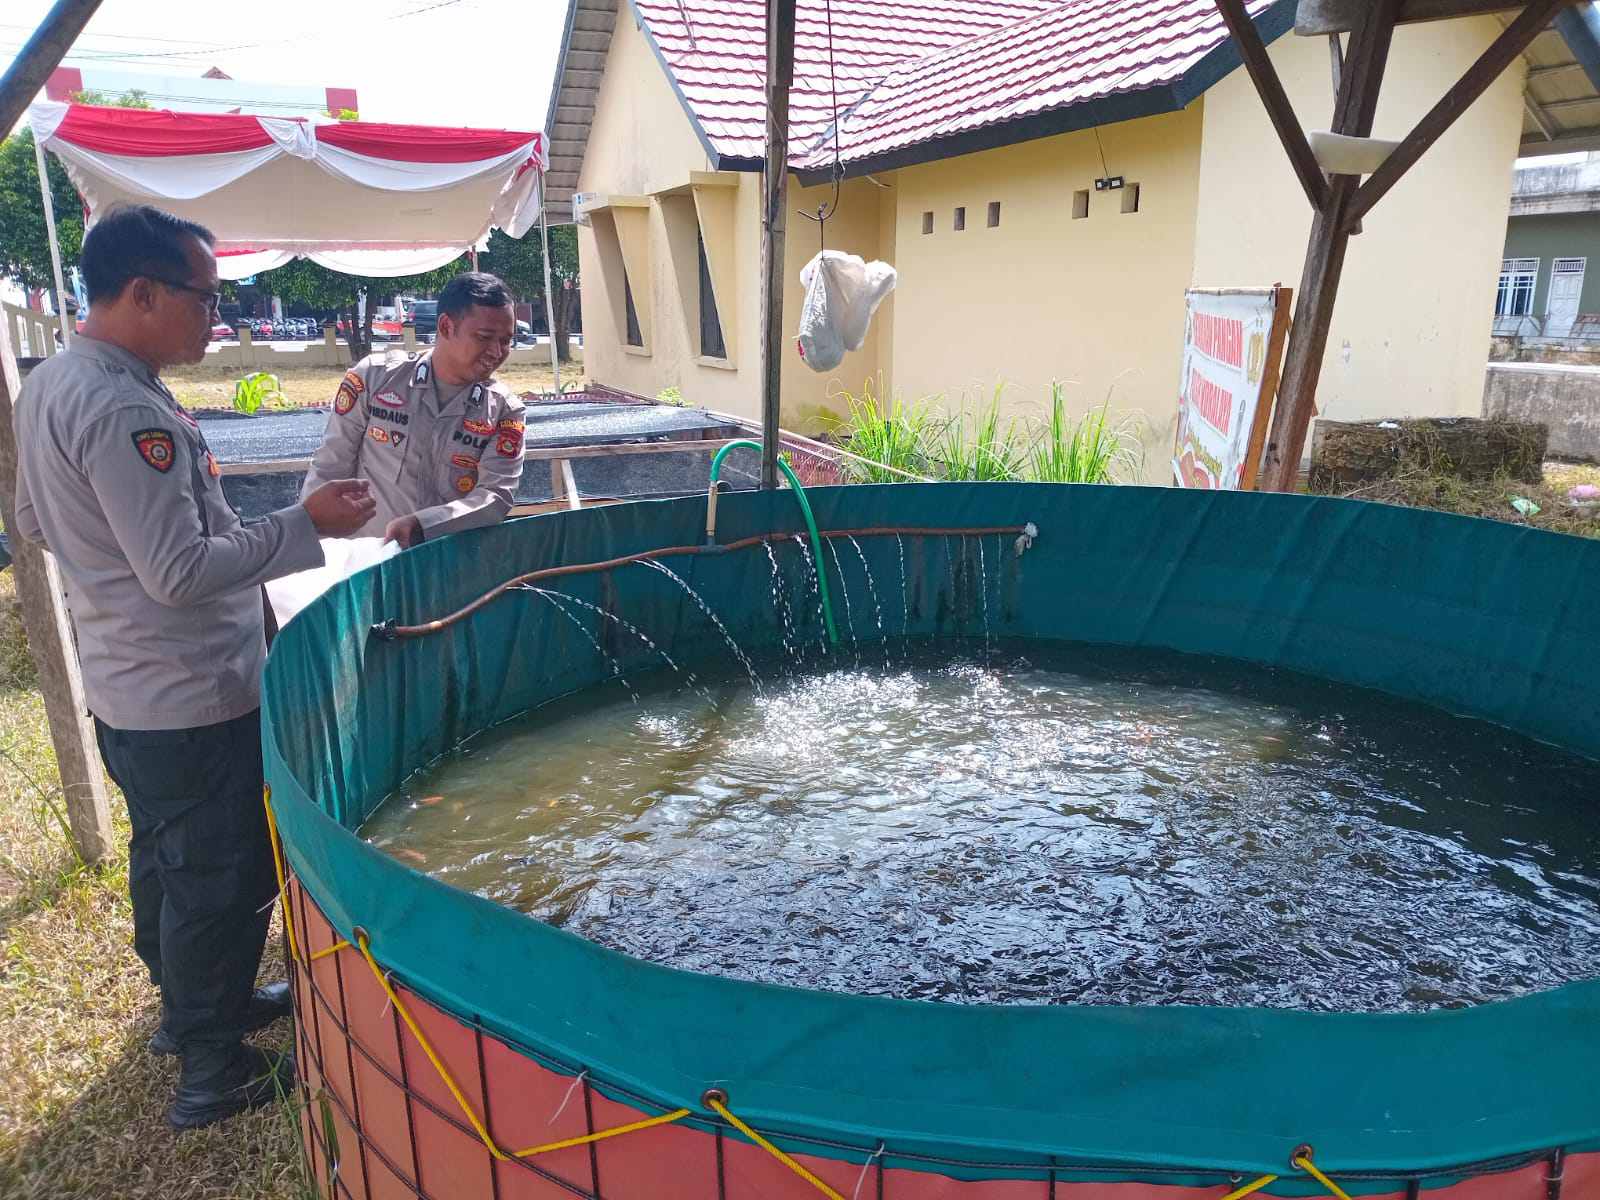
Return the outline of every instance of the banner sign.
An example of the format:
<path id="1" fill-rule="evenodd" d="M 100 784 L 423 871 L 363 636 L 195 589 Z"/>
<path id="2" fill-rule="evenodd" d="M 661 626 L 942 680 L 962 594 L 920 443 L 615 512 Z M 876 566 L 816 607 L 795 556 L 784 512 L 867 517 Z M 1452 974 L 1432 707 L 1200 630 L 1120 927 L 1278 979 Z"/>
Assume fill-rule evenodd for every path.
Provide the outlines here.
<path id="1" fill-rule="evenodd" d="M 1186 324 L 1173 469 L 1177 486 L 1206 489 L 1250 489 L 1254 484 L 1278 380 L 1279 361 L 1288 320 L 1290 289 L 1274 287 L 1261 289 L 1189 290 L 1186 294 Z"/>

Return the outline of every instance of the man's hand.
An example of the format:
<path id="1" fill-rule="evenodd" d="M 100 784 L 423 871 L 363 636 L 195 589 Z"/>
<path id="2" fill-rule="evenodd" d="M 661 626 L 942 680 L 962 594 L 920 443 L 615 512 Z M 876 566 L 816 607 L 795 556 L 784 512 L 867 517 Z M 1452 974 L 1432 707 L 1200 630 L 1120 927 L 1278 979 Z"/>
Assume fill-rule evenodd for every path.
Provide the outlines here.
<path id="1" fill-rule="evenodd" d="M 409 548 L 423 541 L 423 534 L 419 519 L 414 514 L 395 518 L 385 528 L 385 541 L 395 541 L 403 549 Z"/>
<path id="2" fill-rule="evenodd" d="M 320 537 L 343 537 L 354 533 L 370 520 L 376 511 L 376 500 L 370 495 L 368 481 L 359 479 L 332 480 L 315 489 L 301 502 Z"/>

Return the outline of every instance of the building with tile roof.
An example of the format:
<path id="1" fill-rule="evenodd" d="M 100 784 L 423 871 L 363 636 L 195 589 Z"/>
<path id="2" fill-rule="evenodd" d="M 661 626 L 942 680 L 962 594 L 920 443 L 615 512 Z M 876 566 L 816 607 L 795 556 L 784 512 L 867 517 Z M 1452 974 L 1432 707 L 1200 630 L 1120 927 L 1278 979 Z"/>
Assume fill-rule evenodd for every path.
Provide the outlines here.
<path id="1" fill-rule="evenodd" d="M 1297 284 L 1311 213 L 1212 0 L 799 0 L 791 117 L 785 327 L 792 334 L 800 308 L 799 270 L 822 244 L 893 263 L 900 280 L 863 346 L 831 374 L 814 375 L 794 353 L 783 366 L 784 425 L 815 430 L 863 385 L 952 407 L 1002 386 L 1012 411 L 1038 410 L 1061 379 L 1077 412 L 1106 401 L 1141 421 L 1151 479 L 1164 479 L 1175 419 L 1186 287 Z M 570 0 L 569 26 L 549 119 L 553 211 L 577 198 L 586 301 L 586 367 L 597 381 L 647 395 L 677 388 L 688 402 L 753 416 L 759 411 L 760 170 L 764 135 L 765 0 Z M 1370 217 L 1351 248 L 1318 397 L 1325 416 L 1340 417 L 1478 414 L 1509 202 L 1510 173 L 1532 116 L 1524 62 L 1500 77 Z M 1498 16 L 1485 15 L 1397 28 L 1374 134 L 1397 139 L 1448 89 L 1503 28 Z M 1295 0 L 1252 0 L 1248 7 L 1305 127 L 1328 128 L 1333 98 L 1328 39 L 1294 36 Z M 831 203 L 837 185 L 838 208 L 824 229 L 798 215 Z"/>

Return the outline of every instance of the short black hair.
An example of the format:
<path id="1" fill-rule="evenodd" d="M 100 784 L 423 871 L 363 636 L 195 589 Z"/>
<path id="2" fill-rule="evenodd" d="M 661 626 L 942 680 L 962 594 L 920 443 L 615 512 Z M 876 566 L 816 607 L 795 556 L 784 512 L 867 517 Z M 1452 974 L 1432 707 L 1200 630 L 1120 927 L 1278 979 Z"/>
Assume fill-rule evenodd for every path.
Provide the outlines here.
<path id="1" fill-rule="evenodd" d="M 436 312 L 438 316 L 450 316 L 452 320 L 460 320 L 473 306 L 498 307 L 514 306 L 514 299 L 509 288 L 498 276 L 484 272 L 465 272 L 451 279 L 438 295 Z"/>
<path id="2" fill-rule="evenodd" d="M 189 265 L 184 241 L 192 236 L 213 247 L 216 238 L 207 228 L 148 205 L 125 205 L 116 207 L 98 219 L 83 240 L 79 262 L 90 304 L 118 298 L 131 280 L 140 276 L 185 283 Z"/>

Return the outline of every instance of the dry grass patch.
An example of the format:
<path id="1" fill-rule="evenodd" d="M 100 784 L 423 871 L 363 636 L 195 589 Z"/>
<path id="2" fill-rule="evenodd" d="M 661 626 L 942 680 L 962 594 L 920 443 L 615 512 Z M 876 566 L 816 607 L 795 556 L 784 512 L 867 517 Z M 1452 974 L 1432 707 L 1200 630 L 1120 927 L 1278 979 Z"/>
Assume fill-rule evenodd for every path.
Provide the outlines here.
<path id="1" fill-rule="evenodd" d="M 163 378 L 181 403 L 190 408 L 231 408 L 236 380 L 245 372 L 202 363 L 192 367 L 176 368 L 163 372 Z M 278 376 L 288 407 L 330 406 L 343 373 L 343 368 L 318 367 L 276 367 L 268 370 Z M 496 377 L 517 392 L 548 391 L 553 388 L 554 376 L 549 366 L 507 366 Z M 566 364 L 562 372 L 564 382 L 582 378 L 582 367 Z"/>
<path id="2" fill-rule="evenodd" d="M 0 1045 L 5 1046 L 5 1087 L 0 1090 L 0 1194 L 11 1200 L 172 1200 L 301 1200 L 305 1197 L 290 1110 L 267 1109 L 179 1139 L 166 1128 L 163 1115 L 177 1074 L 175 1061 L 150 1057 L 144 1047 L 159 1018 L 159 1001 L 131 947 L 131 919 L 124 856 L 94 872 L 80 868 L 58 823 L 54 754 L 16 606 L 13 576 L 0 572 Z M 283 1023 L 264 1035 L 263 1044 L 287 1050 L 291 1034 Z M 128 835 L 119 796 L 114 798 L 119 843 Z"/>
<path id="3" fill-rule="evenodd" d="M 1502 478 L 1484 481 L 1464 481 L 1449 475 L 1416 472 L 1330 492 L 1345 497 L 1433 509 L 1529 526 L 1554 532 L 1600 538 L 1600 508 L 1574 508 L 1567 497 L 1568 489 L 1578 483 L 1600 483 L 1600 468 L 1552 463 L 1546 464 L 1542 485 Z M 1539 512 L 1526 516 L 1511 504 L 1514 497 L 1521 497 L 1539 506 Z"/>

